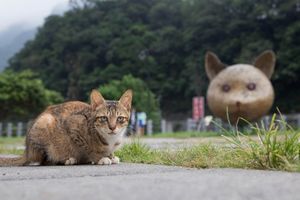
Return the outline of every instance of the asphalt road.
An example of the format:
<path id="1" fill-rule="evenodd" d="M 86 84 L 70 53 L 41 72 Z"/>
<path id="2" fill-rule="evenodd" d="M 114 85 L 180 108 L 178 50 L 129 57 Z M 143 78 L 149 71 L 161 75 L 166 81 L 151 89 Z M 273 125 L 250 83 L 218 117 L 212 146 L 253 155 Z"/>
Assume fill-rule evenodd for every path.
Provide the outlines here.
<path id="1" fill-rule="evenodd" d="M 300 200 L 300 173 L 296 173 L 250 170 L 228 169 L 189 169 L 185 168 L 137 164 L 126 164 L 122 164 L 109 166 L 66 166 L 26 167 L 0 167 L 0 200 L 14 199 L 19 200 L 24 199 L 33 200 L 37 199 L 46 200 L 55 200 L 59 199 L 66 200 L 71 199 L 96 200 L 117 199 L 121 200 L 130 199 L 137 199 L 141 200 L 146 199 L 157 200 L 176 199 L 181 200 L 186 199 L 190 200 L 194 199 L 213 200 L 235 200 L 239 199 L 248 200 L 248 199 L 259 200 L 263 199 L 270 200 Z"/>

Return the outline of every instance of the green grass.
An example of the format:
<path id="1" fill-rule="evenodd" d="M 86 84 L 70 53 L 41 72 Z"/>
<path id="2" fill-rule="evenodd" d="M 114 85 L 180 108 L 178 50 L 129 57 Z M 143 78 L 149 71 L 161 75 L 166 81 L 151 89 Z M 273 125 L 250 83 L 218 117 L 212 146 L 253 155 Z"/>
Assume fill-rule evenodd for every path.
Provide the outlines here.
<path id="1" fill-rule="evenodd" d="M 25 138 L 23 137 L 0 137 L 0 154 L 14 154 L 19 155 L 23 154 L 23 152 L 24 150 L 16 148 L 24 145 L 24 142 Z"/>
<path id="2" fill-rule="evenodd" d="M 228 145 L 219 146 L 210 144 L 200 145 L 189 148 L 175 150 L 154 150 L 143 144 L 138 141 L 134 143 L 126 145 L 119 151 L 115 153 L 125 162 L 159 164 L 199 168 L 220 168 L 227 167 L 234 168 L 257 169 L 296 171 L 300 172 L 300 132 L 293 129 L 287 125 L 285 121 L 281 120 L 275 120 L 277 115 L 274 115 L 270 125 L 267 129 L 263 124 L 260 126 L 256 125 L 250 125 L 252 131 L 256 133 L 256 137 L 242 134 L 238 129 L 233 129 L 230 131 L 223 130 L 225 135 L 232 135 L 230 136 L 224 136 L 228 143 Z"/>
<path id="3" fill-rule="evenodd" d="M 174 151 L 172 150 L 154 150 L 143 144 L 139 142 L 137 142 L 130 144 L 126 145 L 120 150 L 116 152 L 116 155 L 120 157 L 122 161 L 127 162 L 137 163 L 156 164 L 160 164 L 174 166 L 178 166 L 198 168 L 218 168 L 223 167 L 244 168 L 248 168 L 250 161 L 251 163 L 250 157 L 243 153 L 243 152 L 228 148 L 219 148 L 210 144 L 195 146 L 190 148 L 186 148 Z"/>
<path id="4" fill-rule="evenodd" d="M 138 142 L 126 145 L 120 150 L 116 152 L 116 155 L 119 156 L 122 162 L 138 163 L 153 164 L 160 164 L 172 166 L 179 166 L 195 168 L 232 168 L 255 169 L 270 169 L 275 170 L 298 171 L 300 172 L 300 165 L 299 161 L 293 162 L 288 162 L 284 165 L 274 166 L 270 167 L 267 165 L 262 165 L 258 164 L 260 159 L 252 156 L 251 153 L 242 150 L 237 148 L 218 147 L 211 144 L 200 145 L 189 148 L 186 148 L 174 151 L 172 150 L 154 150 L 143 144 Z"/>
<path id="5" fill-rule="evenodd" d="M 6 148 L 0 147 L 0 154 L 7 154 L 18 155 L 22 155 L 24 151 L 25 150 L 13 148 Z"/>
<path id="6" fill-rule="evenodd" d="M 217 132 L 211 132 L 213 131 L 205 132 L 199 132 L 193 131 L 195 132 L 190 131 L 192 132 L 180 132 L 164 133 L 160 133 L 154 134 L 150 136 L 144 136 L 147 138 L 183 138 L 200 137 L 214 137 L 221 136 L 221 134 Z"/>
<path id="7" fill-rule="evenodd" d="M 0 145 L 15 144 L 19 144 L 23 145 L 24 143 L 25 138 L 23 137 L 0 137 Z"/>
<path id="8" fill-rule="evenodd" d="M 178 138 L 180 139 L 198 137 L 220 137 L 223 135 L 229 136 L 232 135 L 232 132 L 225 131 L 221 132 L 207 131 L 183 131 L 179 132 L 174 132 L 160 133 L 156 133 L 150 136 L 146 135 L 145 138 Z M 243 132 L 245 136 L 246 135 L 255 135 L 256 133 L 253 129 L 249 128 L 244 128 Z M 218 127 L 221 129 L 222 129 L 222 127 Z"/>

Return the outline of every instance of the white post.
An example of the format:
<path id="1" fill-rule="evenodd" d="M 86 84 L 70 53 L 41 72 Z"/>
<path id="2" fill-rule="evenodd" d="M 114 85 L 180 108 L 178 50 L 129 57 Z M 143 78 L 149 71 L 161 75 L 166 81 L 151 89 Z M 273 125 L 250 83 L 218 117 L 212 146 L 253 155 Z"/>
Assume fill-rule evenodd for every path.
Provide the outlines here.
<path id="1" fill-rule="evenodd" d="M 2 136 L 3 132 L 2 133 L 3 125 L 0 121 L 0 136 Z"/>
<path id="2" fill-rule="evenodd" d="M 147 131 L 147 135 L 152 135 L 153 133 L 153 124 L 152 120 L 148 120 L 147 122 L 147 126 L 146 129 L 147 127 L 146 133 Z"/>
<path id="3" fill-rule="evenodd" d="M 23 128 L 23 123 L 22 122 L 18 122 L 17 127 L 17 136 L 20 137 L 22 136 Z"/>
<path id="4" fill-rule="evenodd" d="M 166 125 L 166 132 L 173 132 L 173 123 L 171 122 L 167 122 Z"/>
<path id="5" fill-rule="evenodd" d="M 215 131 L 220 132 L 224 131 L 222 130 L 223 126 L 222 121 L 220 118 L 215 118 L 215 123 L 217 124 L 214 124 L 215 130 Z"/>
<path id="6" fill-rule="evenodd" d="M 12 123 L 10 122 L 8 123 L 7 124 L 7 136 L 10 137 L 12 136 Z"/>
<path id="7" fill-rule="evenodd" d="M 166 121 L 167 120 L 163 119 L 161 121 L 161 132 L 164 133 L 166 132 Z"/>
<path id="8" fill-rule="evenodd" d="M 194 131 L 195 129 L 196 127 L 197 129 L 197 124 L 196 123 L 193 119 L 189 118 L 187 120 L 187 131 Z"/>
<path id="9" fill-rule="evenodd" d="M 190 120 L 192 119 L 188 118 L 186 122 L 187 126 L 186 124 L 187 129 L 186 127 L 187 131 L 191 131 L 191 129 Z"/>

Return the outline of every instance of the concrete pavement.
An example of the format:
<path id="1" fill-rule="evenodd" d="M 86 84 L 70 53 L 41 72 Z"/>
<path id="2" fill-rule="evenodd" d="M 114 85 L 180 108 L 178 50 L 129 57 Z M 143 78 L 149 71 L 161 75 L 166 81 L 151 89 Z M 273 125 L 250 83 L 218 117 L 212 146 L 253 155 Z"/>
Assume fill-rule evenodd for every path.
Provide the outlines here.
<path id="1" fill-rule="evenodd" d="M 227 169 L 192 169 L 152 165 L 136 164 L 123 164 L 108 166 L 96 166 L 92 165 L 80 166 L 59 166 L 33 167 L 0 167 L 0 200 L 19 199 L 25 199 L 32 200 L 37 199 L 48 200 L 58 200 L 79 199 L 94 200 L 118 199 L 122 200 L 129 199 L 146 199 L 157 200 L 176 199 L 180 200 L 184 199 L 223 200 L 227 199 L 234 200 L 241 199 L 286 200 L 296 200 L 300 199 L 300 173 L 295 173 L 253 170 Z"/>

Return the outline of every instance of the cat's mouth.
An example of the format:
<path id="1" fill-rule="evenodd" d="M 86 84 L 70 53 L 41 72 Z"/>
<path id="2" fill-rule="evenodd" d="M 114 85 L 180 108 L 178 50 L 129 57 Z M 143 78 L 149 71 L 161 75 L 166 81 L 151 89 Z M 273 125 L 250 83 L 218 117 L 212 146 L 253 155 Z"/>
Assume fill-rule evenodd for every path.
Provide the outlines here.
<path id="1" fill-rule="evenodd" d="M 112 132 L 107 133 L 110 135 L 116 135 L 118 133 L 112 131 Z"/>

